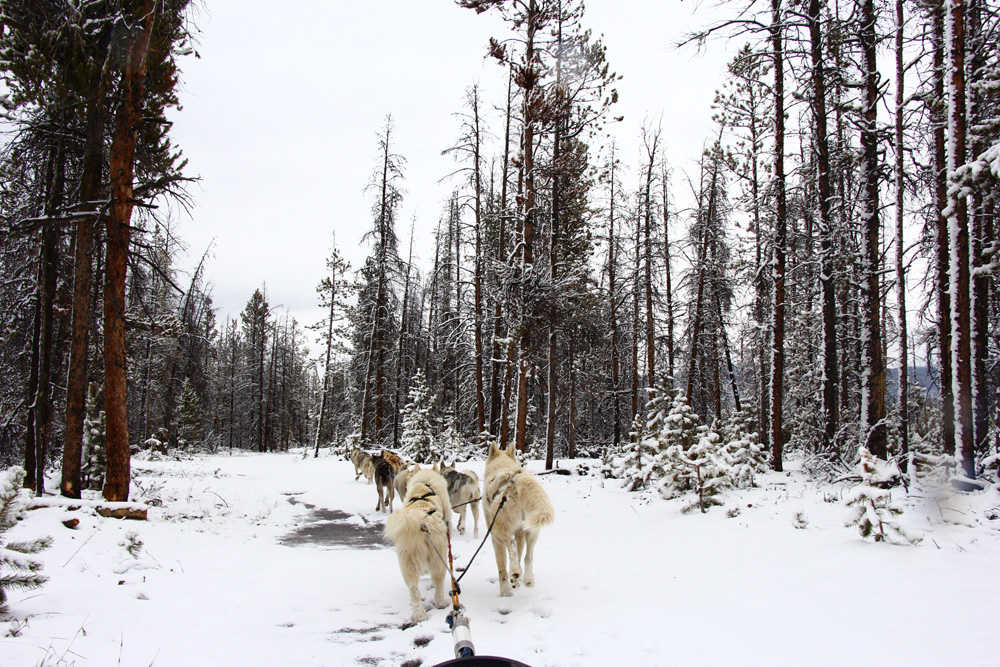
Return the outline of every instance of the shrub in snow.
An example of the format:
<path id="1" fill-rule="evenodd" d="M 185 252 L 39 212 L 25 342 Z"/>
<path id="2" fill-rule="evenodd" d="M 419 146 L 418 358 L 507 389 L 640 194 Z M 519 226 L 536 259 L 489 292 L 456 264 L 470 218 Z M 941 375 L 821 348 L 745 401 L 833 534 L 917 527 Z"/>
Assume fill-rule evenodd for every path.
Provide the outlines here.
<path id="1" fill-rule="evenodd" d="M 719 435 L 700 423 L 681 390 L 671 392 L 663 386 L 651 389 L 646 420 L 640 420 L 638 416 L 633 424 L 633 440 L 609 468 L 613 476 L 624 480 L 624 488 L 634 491 L 646 488 L 656 488 L 664 498 L 678 497 L 690 492 L 696 493 L 699 500 L 684 510 L 698 508 L 705 512 L 709 506 L 721 504 L 717 497 L 722 490 L 733 485 L 731 469 L 726 457 L 726 447 Z"/>
<path id="2" fill-rule="evenodd" d="M 746 411 L 735 412 L 720 426 L 719 433 L 724 444 L 723 455 L 730 467 L 734 485 L 743 488 L 755 486 L 755 476 L 767 469 L 768 460 L 767 454 L 759 441 L 759 434 L 751 414 Z"/>
<path id="3" fill-rule="evenodd" d="M 661 484 L 661 494 L 665 497 L 676 497 L 688 491 L 694 491 L 699 498 L 696 502 L 684 508 L 685 512 L 698 508 L 703 514 L 710 507 L 724 504 L 718 497 L 722 491 L 733 486 L 731 470 L 724 456 L 724 447 L 718 434 L 712 431 L 704 431 L 697 441 L 686 449 L 678 442 L 668 447 L 661 457 L 663 467 L 666 473 Z"/>
<path id="4" fill-rule="evenodd" d="M 878 486 L 893 474 L 886 470 L 884 463 L 878 461 L 865 447 L 859 450 L 858 470 L 862 482 L 852 489 L 845 499 L 845 504 L 852 509 L 845 523 L 846 526 L 857 526 L 862 538 L 872 538 L 877 542 L 885 541 L 912 544 L 917 542 L 920 538 L 912 536 L 895 520 L 902 512 L 902 508 L 892 503 L 890 490 Z"/>
<path id="5" fill-rule="evenodd" d="M 453 415 L 449 413 L 445 415 L 444 423 L 448 425 L 437 437 L 442 460 L 452 461 L 457 460 L 466 460 L 474 448 L 473 443 L 467 443 L 462 439 L 461 435 L 455 427 L 455 421 Z"/>
<path id="6" fill-rule="evenodd" d="M 7 592 L 12 589 L 30 590 L 41 586 L 48 578 L 41 574 L 42 564 L 25 556 L 37 553 L 51 546 L 52 538 L 46 537 L 28 541 L 10 542 L 5 540 L 4 534 L 17 523 L 17 517 L 26 503 L 28 492 L 22 488 L 25 475 L 23 468 L 15 467 L 8 471 L 5 479 L 0 482 L 0 615 L 7 614 Z"/>
<path id="7" fill-rule="evenodd" d="M 623 487 L 631 492 L 650 487 L 652 481 L 662 476 L 662 469 L 658 470 L 654 468 L 661 446 L 656 433 L 666 416 L 669 400 L 667 392 L 661 387 L 649 389 L 650 397 L 647 407 L 647 417 L 643 418 L 640 414 L 634 416 L 630 433 L 631 441 L 623 445 L 621 452 L 606 463 L 603 469 L 605 476 L 624 480 Z"/>
<path id="8" fill-rule="evenodd" d="M 413 378 L 408 396 L 409 401 L 402 411 L 402 434 L 400 442 L 401 455 L 406 459 L 422 464 L 430 464 L 441 459 L 442 453 L 434 438 L 430 419 L 431 401 L 429 389 L 423 372 L 419 369 Z"/>

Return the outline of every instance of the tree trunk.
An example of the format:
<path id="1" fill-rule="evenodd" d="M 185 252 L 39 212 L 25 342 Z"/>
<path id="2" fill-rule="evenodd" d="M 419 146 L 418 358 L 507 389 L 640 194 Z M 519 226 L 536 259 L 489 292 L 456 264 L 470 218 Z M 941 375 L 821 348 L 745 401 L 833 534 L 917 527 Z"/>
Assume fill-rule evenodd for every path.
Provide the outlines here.
<path id="1" fill-rule="evenodd" d="M 820 280 L 823 299 L 823 332 L 824 352 L 823 395 L 824 423 L 823 450 L 828 453 L 836 451 L 835 439 L 839 423 L 839 375 L 837 341 L 837 310 L 835 292 L 833 258 L 833 233 L 830 208 L 831 191 L 829 174 L 830 168 L 829 146 L 827 132 L 826 83 L 824 63 L 821 8 L 820 0 L 810 0 L 808 21 L 810 30 L 813 92 L 812 108 L 816 137 L 817 185 L 819 204 L 821 257 Z"/>
<path id="2" fill-rule="evenodd" d="M 965 164 L 966 156 L 965 21 L 965 0 L 951 0 L 951 10 L 949 16 L 950 86 L 949 105 L 948 206 L 951 253 L 950 277 L 952 298 L 953 386 L 955 407 L 957 455 L 964 473 L 970 479 L 975 479 L 974 424 L 972 386 L 970 234 L 966 196 L 960 190 L 961 179 L 957 171 Z"/>
<path id="3" fill-rule="evenodd" d="M 501 360 L 500 341 L 503 321 L 502 312 L 503 303 L 498 291 L 494 305 L 493 328 L 490 418 L 491 427 L 490 431 L 493 436 L 499 436 L 502 411 L 501 402 L 503 394 L 501 380 L 506 367 Z M 508 80 L 507 101 L 505 120 L 504 146 L 502 167 L 497 259 L 502 262 L 506 254 L 506 225 L 509 216 L 507 199 L 511 112 L 511 91 L 514 73 L 511 69 Z"/>
<path id="4" fill-rule="evenodd" d="M 995 199 L 975 188 L 970 199 L 969 214 L 971 227 L 972 279 L 972 310 L 973 398 L 973 451 L 982 457 L 988 450 L 990 397 L 989 386 L 990 353 L 989 348 L 989 316 L 993 267 L 989 268 L 997 250 L 993 236 L 993 220 Z M 983 88 L 974 84 L 982 79 L 987 48 L 982 22 L 983 0 L 970 0 L 967 13 L 969 65 L 968 72 L 972 81 L 968 112 L 969 122 L 978 127 L 987 122 L 982 109 Z M 972 156 L 982 155 L 988 148 L 985 133 L 973 131 Z"/>
<path id="5" fill-rule="evenodd" d="M 775 230 L 772 267 L 773 297 L 772 310 L 773 316 L 771 354 L 771 406 L 772 468 L 780 473 L 783 469 L 782 407 L 783 393 L 785 315 L 785 278 L 787 222 L 787 205 L 785 188 L 784 149 L 785 127 L 784 120 L 784 83 L 783 20 L 781 14 L 781 0 L 772 0 L 772 22 L 770 30 L 773 51 L 775 104 L 774 108 L 775 130 L 774 164 L 775 202 Z"/>
<path id="6" fill-rule="evenodd" d="M 706 285 L 708 256 L 710 239 L 710 225 L 715 213 L 717 190 L 718 183 L 717 179 L 720 166 L 718 160 L 713 159 L 709 188 L 709 195 L 702 238 L 697 261 L 698 277 L 692 327 L 692 339 L 686 390 L 687 400 L 691 401 L 698 354 L 699 339 L 703 325 L 704 294 Z"/>
<path id="7" fill-rule="evenodd" d="M 473 106 L 474 120 L 474 209 L 475 221 L 474 320 L 475 375 L 476 397 L 477 438 L 486 430 L 484 374 L 483 355 L 484 350 L 483 339 L 483 304 L 482 211 L 482 190 L 479 101 L 477 88 Z"/>
<path id="8" fill-rule="evenodd" d="M 900 330 L 899 389 L 899 430 L 901 458 L 905 463 L 909 450 L 908 351 L 908 340 L 906 298 L 906 277 L 904 257 L 905 248 L 904 233 L 904 205 L 905 193 L 904 148 L 903 139 L 905 98 L 904 83 L 904 0 L 895 0 L 896 20 L 895 51 L 896 62 L 895 156 L 896 186 L 896 268 L 898 317 Z"/>
<path id="9" fill-rule="evenodd" d="M 322 391 L 320 403 L 320 415 L 316 433 L 314 458 L 318 458 L 321 439 L 323 435 L 326 422 L 327 406 L 329 398 L 330 368 L 333 344 L 333 325 L 337 295 L 337 266 L 336 243 L 334 242 L 333 258 L 331 272 L 330 295 L 330 306 L 328 314 L 328 327 L 326 339 L 326 344 L 324 374 Z"/>
<path id="10" fill-rule="evenodd" d="M 655 387 L 655 324 L 653 310 L 652 264 L 653 251 L 652 246 L 652 194 L 651 190 L 659 133 L 654 134 L 652 147 L 647 146 L 647 155 L 648 159 L 644 191 L 644 283 L 646 327 L 647 387 Z"/>
<path id="11" fill-rule="evenodd" d="M 88 354 L 94 239 L 94 230 L 101 205 L 96 201 L 100 191 L 103 161 L 104 133 L 104 96 L 100 93 L 88 108 L 85 153 L 79 193 L 79 202 L 87 210 L 94 211 L 94 218 L 86 218 L 77 223 L 75 245 L 73 295 L 72 331 L 69 368 L 67 380 L 66 419 L 63 453 L 62 477 L 60 487 L 62 495 L 71 498 L 80 498 L 82 444 L 88 384 Z"/>
<path id="12" fill-rule="evenodd" d="M 128 434 L 125 303 L 126 273 L 130 240 L 130 227 L 134 196 L 133 184 L 137 129 L 141 121 L 146 63 L 155 16 L 155 2 L 147 0 L 141 4 L 142 28 L 130 46 L 120 91 L 122 98 L 117 110 L 109 163 L 112 186 L 112 208 L 107 220 L 107 256 L 105 273 L 104 330 L 107 470 L 103 492 L 104 499 L 115 502 L 128 501 L 130 480 L 130 446 Z"/>
<path id="13" fill-rule="evenodd" d="M 608 241 L 608 275 L 611 336 L 612 392 L 612 397 L 614 414 L 613 435 L 613 442 L 616 448 L 621 444 L 621 401 L 619 340 L 617 307 L 618 299 L 616 283 L 617 269 L 617 238 L 615 230 L 615 211 L 616 161 L 615 146 L 612 145 L 610 176 L 609 228 Z"/>
<path id="14" fill-rule="evenodd" d="M 661 174 L 663 202 L 664 256 L 665 290 L 666 321 L 667 333 L 667 350 L 668 372 L 671 384 L 673 383 L 675 368 L 674 330 L 674 313 L 672 289 L 669 220 L 668 189 L 667 169 L 664 164 Z"/>
<path id="15" fill-rule="evenodd" d="M 938 318 L 938 343 L 940 358 L 943 450 L 947 455 L 954 455 L 956 450 L 954 400 L 952 366 L 952 346 L 950 277 L 950 235 L 947 218 L 944 212 L 948 205 L 946 128 L 947 124 L 945 85 L 945 11 L 943 1 L 932 5 L 933 22 L 934 66 L 933 70 L 934 88 L 934 98 L 931 109 L 934 138 L 934 201 L 937 218 L 937 255 L 936 278 Z"/>
<path id="16" fill-rule="evenodd" d="M 864 0 L 861 9 L 861 22 L 859 38 L 863 52 L 863 63 L 865 83 L 865 104 L 861 129 L 862 171 L 864 179 L 861 221 L 862 231 L 862 342 L 863 347 L 861 424 L 863 431 L 862 446 L 881 459 L 887 459 L 887 428 L 885 422 L 885 361 L 882 353 L 881 298 L 879 286 L 880 263 L 879 172 L 877 109 L 879 97 L 875 25 L 876 19 L 874 0 Z"/>
<path id="17" fill-rule="evenodd" d="M 521 214 L 523 222 L 521 250 L 521 272 L 528 279 L 533 271 L 533 251 L 535 208 L 534 138 L 536 120 L 535 116 L 538 103 L 536 85 L 537 71 L 535 46 L 534 41 L 540 13 L 535 0 L 529 0 L 526 21 L 525 67 L 527 71 L 524 77 L 523 152 L 524 193 Z M 521 314 L 522 324 L 519 328 L 518 387 L 515 432 L 515 446 L 518 451 L 524 451 L 527 438 L 528 391 L 531 366 L 531 341 L 526 321 L 532 308 L 522 293 Z"/>

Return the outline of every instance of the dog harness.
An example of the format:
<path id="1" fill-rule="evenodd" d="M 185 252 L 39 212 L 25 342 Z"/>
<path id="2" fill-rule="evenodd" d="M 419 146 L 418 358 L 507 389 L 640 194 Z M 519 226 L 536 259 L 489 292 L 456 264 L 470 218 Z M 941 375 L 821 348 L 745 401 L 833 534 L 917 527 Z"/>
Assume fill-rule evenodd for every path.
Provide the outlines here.
<path id="1" fill-rule="evenodd" d="M 422 496 L 411 498 L 408 502 L 408 504 L 420 501 L 426 500 L 430 497 L 437 495 L 435 492 L 431 491 Z M 427 511 L 426 514 L 428 516 L 432 515 L 437 509 L 433 507 Z"/>

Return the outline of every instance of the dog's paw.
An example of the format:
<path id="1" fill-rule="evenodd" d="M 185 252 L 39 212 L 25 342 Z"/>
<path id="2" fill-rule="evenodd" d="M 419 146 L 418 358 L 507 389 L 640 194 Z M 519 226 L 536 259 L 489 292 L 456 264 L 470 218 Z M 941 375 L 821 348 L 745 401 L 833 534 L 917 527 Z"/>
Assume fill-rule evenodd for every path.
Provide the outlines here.
<path id="1" fill-rule="evenodd" d="M 524 577 L 524 585 L 529 588 L 534 586 L 535 583 L 533 575 L 529 574 Z"/>
<path id="2" fill-rule="evenodd" d="M 414 606 L 412 614 L 412 623 L 419 623 L 427 620 L 427 614 L 422 606 Z"/>
<path id="3" fill-rule="evenodd" d="M 511 574 L 510 579 L 510 583 L 512 588 L 519 588 L 521 581 L 521 574 L 516 572 Z"/>

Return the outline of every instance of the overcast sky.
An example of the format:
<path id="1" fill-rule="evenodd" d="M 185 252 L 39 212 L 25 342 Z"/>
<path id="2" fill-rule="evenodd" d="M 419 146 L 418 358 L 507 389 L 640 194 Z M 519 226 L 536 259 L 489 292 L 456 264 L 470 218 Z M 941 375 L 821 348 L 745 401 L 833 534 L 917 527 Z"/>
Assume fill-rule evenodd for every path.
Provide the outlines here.
<path id="1" fill-rule="evenodd" d="M 503 70 L 484 56 L 489 37 L 506 38 L 509 29 L 497 17 L 460 8 L 450 0 L 205 0 L 195 19 L 200 32 L 197 58 L 183 59 L 182 109 L 174 115 L 173 135 L 190 162 L 188 171 L 202 180 L 190 189 L 196 205 L 190 215 L 181 214 L 175 229 L 189 248 L 184 266 L 191 266 L 212 245 L 207 268 L 220 318 L 237 317 L 255 289 L 265 284 L 270 303 L 307 325 L 320 318 L 315 287 L 324 275 L 333 237 L 354 268 L 360 267 L 369 250 L 360 238 L 371 227 L 373 194 L 365 191 L 378 157 L 377 134 L 391 113 L 395 127 L 394 151 L 406 159 L 398 231 L 404 253 L 413 220 L 421 266 L 429 264 L 432 232 L 454 183 L 439 181 L 455 169 L 454 159 L 441 154 L 458 136 L 465 89 L 479 81 L 486 104 L 502 106 L 507 88 Z M 681 172 L 692 168 L 711 132 L 710 105 L 729 55 L 739 44 L 716 43 L 703 55 L 669 48 L 684 33 L 709 22 L 709 14 L 689 0 L 588 0 L 585 25 L 604 38 L 611 68 L 624 77 L 617 85 L 621 98 L 613 113 L 626 118 L 612 129 L 633 178 L 638 164 L 641 126 L 662 121 L 666 155 L 675 172 L 674 189 L 686 188 Z M 502 117 L 491 113 L 493 131 L 502 136 Z"/>

